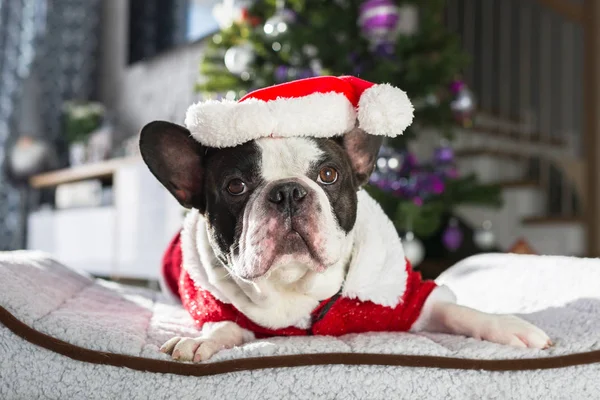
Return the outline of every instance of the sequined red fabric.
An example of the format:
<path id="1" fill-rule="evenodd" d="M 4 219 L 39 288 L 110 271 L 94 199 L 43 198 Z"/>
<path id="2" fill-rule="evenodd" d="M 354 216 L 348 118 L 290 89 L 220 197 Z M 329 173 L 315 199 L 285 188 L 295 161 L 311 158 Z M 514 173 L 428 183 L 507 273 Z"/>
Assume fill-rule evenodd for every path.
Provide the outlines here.
<path id="1" fill-rule="evenodd" d="M 182 258 L 179 234 L 170 244 L 163 259 L 163 273 L 168 287 L 181 298 L 183 305 L 189 312 L 199 327 L 208 322 L 232 321 L 244 328 L 254 332 L 257 337 L 313 335 L 325 335 L 338 336 L 346 334 L 379 331 L 408 331 L 419 316 L 426 299 L 436 286 L 435 282 L 422 280 L 420 273 L 413 271 L 407 260 L 406 266 L 408 274 L 406 291 L 399 305 L 393 308 L 384 306 L 368 301 L 361 301 L 343 296 L 322 301 L 312 314 L 321 317 L 308 330 L 292 327 L 275 330 L 263 327 L 250 320 L 232 305 L 219 301 L 209 292 L 197 286 L 181 266 Z"/>

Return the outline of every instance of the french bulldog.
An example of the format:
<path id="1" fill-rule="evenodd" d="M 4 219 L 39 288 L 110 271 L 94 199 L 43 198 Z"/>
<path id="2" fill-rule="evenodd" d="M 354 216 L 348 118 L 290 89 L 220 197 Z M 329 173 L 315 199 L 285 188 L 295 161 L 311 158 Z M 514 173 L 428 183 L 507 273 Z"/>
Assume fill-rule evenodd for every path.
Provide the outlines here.
<path id="1" fill-rule="evenodd" d="M 187 128 L 168 122 L 156 121 L 144 126 L 140 135 L 141 154 L 149 169 L 183 206 L 190 209 L 181 234 L 182 268 L 187 278 L 175 277 L 176 284 L 185 286 L 201 299 L 190 303 L 189 294 L 178 288 L 181 299 L 202 327 L 198 337 L 173 337 L 160 348 L 175 360 L 199 362 L 208 359 L 221 349 L 230 348 L 270 334 L 341 334 L 365 331 L 397 330 L 438 332 L 460 335 L 516 347 L 547 348 L 552 342 L 541 329 L 515 316 L 488 314 L 456 304 L 449 288 L 418 279 L 405 261 L 401 242 L 391 222 L 363 188 L 372 173 L 382 138 L 367 133 L 357 126 L 334 138 L 292 137 L 255 139 L 233 147 L 217 148 L 200 145 Z M 398 317 L 403 323 L 383 325 L 376 318 L 381 313 Z M 201 310 L 216 305 L 226 311 Z M 201 320 L 205 314 L 221 315 L 213 319 Z M 317 312 L 326 315 L 325 319 L 314 319 Z"/>

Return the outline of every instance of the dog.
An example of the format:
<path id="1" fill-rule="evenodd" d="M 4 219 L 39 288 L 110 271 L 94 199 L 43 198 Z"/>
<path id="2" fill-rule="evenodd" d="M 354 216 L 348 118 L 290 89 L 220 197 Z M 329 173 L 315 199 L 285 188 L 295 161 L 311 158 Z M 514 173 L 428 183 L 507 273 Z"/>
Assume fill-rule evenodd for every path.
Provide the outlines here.
<path id="1" fill-rule="evenodd" d="M 401 241 L 391 221 L 363 188 L 372 173 L 385 130 L 390 123 L 405 128 L 412 120 L 412 106 L 404 107 L 411 113 L 409 122 L 386 118 L 397 115 L 403 92 L 388 85 L 375 85 L 353 77 L 303 80 L 262 90 L 249 99 L 226 105 L 222 115 L 217 103 L 208 103 L 187 111 L 186 127 L 164 121 L 150 122 L 140 132 L 140 151 L 151 172 L 189 212 L 182 229 L 165 256 L 165 284 L 183 303 L 202 330 L 198 337 L 172 337 L 160 349 L 176 360 L 202 362 L 219 351 L 272 335 L 336 335 L 372 331 L 423 331 L 455 334 L 517 347 L 548 348 L 552 342 L 541 329 L 515 316 L 488 314 L 456 304 L 450 289 L 421 279 L 404 256 Z M 333 101 L 348 99 L 350 107 L 329 107 Z M 259 127 L 264 119 L 271 119 L 268 127 Z M 288 103 L 289 98 L 313 101 Z M 228 143 L 221 143 L 229 135 L 234 138 Z M 389 106 L 391 97 L 397 108 Z M 270 131 L 276 126 L 277 137 Z M 387 126 L 377 121 L 387 119 Z"/>

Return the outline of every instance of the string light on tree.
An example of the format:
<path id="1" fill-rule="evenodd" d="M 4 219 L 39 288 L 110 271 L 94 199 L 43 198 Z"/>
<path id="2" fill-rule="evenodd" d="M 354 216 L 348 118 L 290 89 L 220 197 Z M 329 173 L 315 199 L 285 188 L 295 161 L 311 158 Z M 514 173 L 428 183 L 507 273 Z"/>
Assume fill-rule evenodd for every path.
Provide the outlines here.
<path id="1" fill-rule="evenodd" d="M 294 23 L 296 19 L 296 15 L 294 11 L 285 8 L 283 1 L 277 1 L 277 8 L 274 14 L 269 18 L 265 22 L 263 29 L 264 33 L 271 39 L 275 39 L 279 36 L 287 32 L 290 24 Z"/>

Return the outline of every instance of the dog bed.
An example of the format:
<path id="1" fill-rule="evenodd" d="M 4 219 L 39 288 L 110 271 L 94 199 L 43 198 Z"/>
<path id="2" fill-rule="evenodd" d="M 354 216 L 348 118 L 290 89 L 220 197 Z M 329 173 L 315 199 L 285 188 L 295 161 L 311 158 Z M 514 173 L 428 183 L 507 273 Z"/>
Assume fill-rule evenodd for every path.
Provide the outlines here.
<path id="1" fill-rule="evenodd" d="M 149 399 L 334 399 L 411 399 L 422 398 L 455 399 L 598 399 L 600 391 L 600 260 L 553 257 L 488 254 L 466 259 L 440 276 L 439 281 L 456 291 L 459 303 L 491 312 L 518 313 L 546 331 L 556 344 L 549 350 L 518 349 L 462 337 L 439 334 L 382 333 L 328 337 L 269 338 L 221 352 L 208 362 L 200 364 L 174 362 L 158 351 L 160 345 L 174 335 L 193 336 L 196 332 L 188 315 L 177 305 L 170 304 L 155 292 L 95 279 L 67 268 L 43 254 L 31 252 L 0 253 L 0 399 Z"/>

